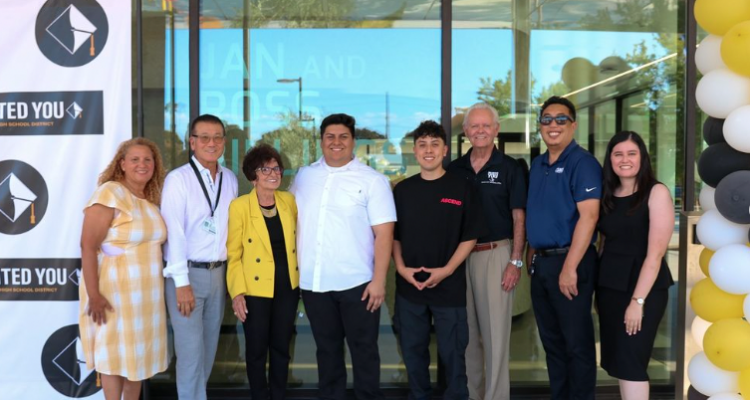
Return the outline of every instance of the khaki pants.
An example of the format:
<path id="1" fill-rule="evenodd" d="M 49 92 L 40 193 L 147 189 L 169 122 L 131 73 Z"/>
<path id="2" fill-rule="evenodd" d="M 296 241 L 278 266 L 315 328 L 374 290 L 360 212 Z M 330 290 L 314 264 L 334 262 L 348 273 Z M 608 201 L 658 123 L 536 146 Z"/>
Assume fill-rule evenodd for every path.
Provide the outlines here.
<path id="1" fill-rule="evenodd" d="M 467 319 L 469 327 L 469 342 L 466 352 L 466 369 L 470 399 L 477 400 L 509 400 L 509 344 L 511 329 L 513 291 L 507 292 L 502 289 L 502 277 L 510 259 L 511 245 L 509 239 L 496 242 L 499 246 L 491 250 L 471 253 L 466 262 L 467 284 Z"/>

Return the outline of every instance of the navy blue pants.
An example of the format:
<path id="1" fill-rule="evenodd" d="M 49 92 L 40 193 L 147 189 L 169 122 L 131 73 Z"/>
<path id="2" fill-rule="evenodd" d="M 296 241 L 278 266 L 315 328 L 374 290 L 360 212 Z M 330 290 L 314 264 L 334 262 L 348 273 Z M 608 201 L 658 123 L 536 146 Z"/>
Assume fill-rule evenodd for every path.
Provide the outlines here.
<path id="1" fill-rule="evenodd" d="M 432 398 L 432 389 L 429 371 L 430 357 L 429 347 L 430 341 L 430 329 L 434 319 L 435 333 L 437 343 L 438 355 L 445 368 L 446 389 L 443 396 L 444 400 L 465 400 L 469 398 L 466 372 L 465 353 L 468 342 L 468 328 L 466 307 L 442 307 L 412 303 L 397 294 L 396 301 L 396 323 L 398 324 L 399 340 L 408 377 L 410 389 L 409 400 L 428 400 Z"/>
<path id="2" fill-rule="evenodd" d="M 578 295 L 569 301 L 561 292 L 559 286 L 559 276 L 567 254 L 544 257 L 536 256 L 533 263 L 534 271 L 531 284 L 531 296 L 536 319 L 542 343 L 545 350 L 552 399 L 594 399 L 596 380 L 596 367 L 595 342 L 592 315 L 592 298 L 595 286 L 597 258 L 593 245 L 586 252 L 577 269 L 578 281 Z"/>

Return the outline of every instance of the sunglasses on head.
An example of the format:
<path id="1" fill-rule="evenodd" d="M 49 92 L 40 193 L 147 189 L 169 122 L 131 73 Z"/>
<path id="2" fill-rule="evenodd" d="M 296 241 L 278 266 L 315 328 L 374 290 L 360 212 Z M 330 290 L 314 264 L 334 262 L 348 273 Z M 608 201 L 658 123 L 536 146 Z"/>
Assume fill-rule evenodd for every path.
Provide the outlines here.
<path id="1" fill-rule="evenodd" d="M 551 124 L 554 119 L 557 125 L 563 125 L 567 124 L 567 121 L 574 122 L 574 121 L 570 116 L 564 115 L 559 115 L 554 117 L 546 115 L 539 118 L 540 124 L 546 126 Z"/>

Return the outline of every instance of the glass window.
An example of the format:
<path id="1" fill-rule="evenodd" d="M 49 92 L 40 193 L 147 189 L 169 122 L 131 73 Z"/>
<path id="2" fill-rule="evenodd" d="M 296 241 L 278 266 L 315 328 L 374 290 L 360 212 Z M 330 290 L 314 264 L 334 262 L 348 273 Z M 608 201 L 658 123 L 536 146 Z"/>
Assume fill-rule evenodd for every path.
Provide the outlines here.
<path id="1" fill-rule="evenodd" d="M 142 2 L 143 61 L 133 69 L 142 68 L 145 135 L 159 144 L 169 170 L 187 162 L 190 90 L 198 90 L 200 113 L 212 113 L 226 122 L 228 138 L 222 162 L 239 176 L 241 195 L 252 189 L 240 170 L 244 153 L 259 140 L 280 149 L 287 167 L 282 188 L 287 188 L 299 168 L 321 157 L 318 126 L 327 114 L 345 112 L 357 118 L 357 158 L 388 176 L 393 184 L 419 171 L 409 134 L 422 120 L 441 118 L 441 96 L 451 96 L 451 159 L 457 158 L 471 147 L 461 128 L 466 108 L 479 101 L 488 101 L 500 114 L 499 149 L 528 163 L 546 150 L 537 130 L 538 107 L 551 95 L 567 96 L 578 108 L 576 140 L 602 161 L 610 135 L 621 129 L 637 130 L 646 139 L 658 178 L 667 185 L 677 200 L 683 195 L 683 165 L 684 66 L 679 18 L 687 1 L 643 0 L 594 1 L 590 0 L 523 1 L 485 0 L 451 2 L 452 93 L 441 93 L 441 2 L 432 0 L 378 1 L 333 0 L 210 1 L 194 2 L 200 4 L 199 83 L 191 88 L 189 54 L 188 0 L 167 0 L 160 2 Z M 531 308 L 528 279 L 524 273 L 515 295 L 511 351 L 511 384 L 547 386 L 545 358 Z M 243 333 L 228 305 L 222 327 L 220 345 L 210 383 L 213 387 L 246 387 Z M 396 272 L 391 268 L 380 327 L 381 377 L 382 386 L 406 388 L 406 375 L 392 326 Z M 304 307 L 300 302 L 289 384 L 290 388 L 314 388 L 317 383 L 315 348 Z M 673 287 L 670 305 L 663 321 L 649 369 L 653 383 L 674 384 L 674 355 L 671 350 L 676 326 L 676 292 Z M 667 258 L 675 278 L 679 251 L 675 234 Z M 174 363 L 169 370 L 153 379 L 157 382 L 174 382 Z M 436 353 L 433 339 L 431 372 L 433 381 L 439 380 Z M 599 369 L 599 383 L 616 383 Z M 698 128 L 699 150 L 704 147 Z"/>
<path id="2" fill-rule="evenodd" d="M 142 2 L 142 55 L 143 92 L 144 136 L 157 143 L 161 151 L 166 168 L 170 170 L 187 162 L 188 147 L 187 136 L 190 103 L 189 92 L 189 77 L 188 28 L 185 20 L 175 2 L 164 2 L 164 7 L 160 4 L 152 2 Z M 134 88 L 134 108 L 138 105 L 137 93 Z M 133 56 L 134 69 L 138 68 L 137 57 Z M 180 5 L 187 8 L 187 1 Z M 134 80 L 137 76 L 137 70 L 134 70 Z M 138 127 L 137 121 L 133 126 Z"/>
<path id="3" fill-rule="evenodd" d="M 645 135 L 656 163 L 657 177 L 671 188 L 674 196 L 680 197 L 680 155 L 682 128 L 682 50 L 678 25 L 678 3 L 649 0 L 601 2 L 594 1 L 506 2 L 488 0 L 468 3 L 454 3 L 452 39 L 453 43 L 453 158 L 465 153 L 470 145 L 462 134 L 463 113 L 468 106 L 480 100 L 489 102 L 499 111 L 501 124 L 500 147 L 514 157 L 533 158 L 547 150 L 538 134 L 536 120 L 539 106 L 551 95 L 565 96 L 577 106 L 578 129 L 575 138 L 578 143 L 590 150 L 602 163 L 609 138 L 620 129 L 634 129 Z M 511 383 L 547 385 L 544 356 L 531 309 L 514 309 L 511 351 Z M 674 357 L 666 350 L 674 337 L 673 324 L 677 303 L 674 297 L 661 328 L 650 370 L 652 382 L 671 383 Z M 676 278 L 678 248 L 675 235 L 670 247 L 668 260 Z M 599 383 L 612 384 L 617 381 L 599 369 Z M 528 294 L 521 291 L 515 295 L 515 302 L 528 305 Z"/>
<path id="4" fill-rule="evenodd" d="M 297 170 L 321 157 L 319 124 L 331 113 L 348 113 L 357 119 L 355 154 L 359 160 L 388 176 L 394 184 L 420 170 L 413 156 L 411 139 L 407 136 L 423 120 L 440 118 L 440 2 L 372 3 L 347 0 L 317 0 L 302 4 L 296 1 L 277 0 L 272 2 L 201 2 L 199 113 L 212 113 L 226 122 L 228 138 L 222 163 L 239 175 L 240 194 L 248 193 L 252 187 L 240 171 L 243 155 L 258 141 L 271 144 L 282 153 L 286 169 L 282 188 L 288 187 Z M 221 387 L 246 387 L 243 332 L 227 304 L 216 362 L 208 384 Z M 380 348 L 383 386 L 405 387 L 406 375 L 392 326 L 396 271 L 392 268 L 388 276 L 387 298 L 381 312 Z M 300 301 L 289 381 L 290 387 L 316 388 L 318 378 L 314 343 L 304 307 Z M 433 345 L 432 379 L 437 382 L 437 360 Z M 351 362 L 347 354 L 348 377 L 351 384 Z"/>

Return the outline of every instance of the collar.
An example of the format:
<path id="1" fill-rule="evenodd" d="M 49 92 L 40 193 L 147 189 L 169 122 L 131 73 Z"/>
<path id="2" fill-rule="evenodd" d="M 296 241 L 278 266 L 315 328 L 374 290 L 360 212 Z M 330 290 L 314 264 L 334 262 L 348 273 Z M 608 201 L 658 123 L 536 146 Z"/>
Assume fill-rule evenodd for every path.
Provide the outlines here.
<path id="1" fill-rule="evenodd" d="M 249 208 L 251 217 L 258 218 L 264 218 L 260 210 L 261 207 L 258 200 L 257 193 L 256 189 L 254 187 L 248 195 L 248 202 L 250 206 Z M 287 205 L 284 201 L 280 200 L 279 189 L 274 192 L 275 205 L 279 211 L 286 212 L 288 209 Z"/>
<path id="2" fill-rule="evenodd" d="M 567 156 L 579 147 L 574 138 L 569 145 L 565 148 L 558 158 L 554 164 L 558 163 L 565 160 Z M 549 149 L 542 155 L 542 163 L 549 166 Z"/>
<path id="3" fill-rule="evenodd" d="M 490 166 L 496 166 L 502 164 L 504 154 L 494 146 L 490 157 L 484 166 L 483 165 L 479 172 L 480 172 Z M 473 146 L 462 158 L 464 157 L 463 166 L 473 172 L 470 155 L 471 155 L 473 151 Z"/>
<path id="4" fill-rule="evenodd" d="M 332 167 L 326 164 L 324 157 L 322 157 L 312 164 L 310 166 L 316 166 L 324 168 L 326 171 L 331 172 L 345 171 L 354 170 L 358 169 L 362 164 L 361 164 L 356 156 L 353 156 L 352 160 L 343 166 L 339 167 Z"/>
<path id="5" fill-rule="evenodd" d="M 207 175 L 212 178 L 209 169 L 204 167 L 197 159 L 194 155 L 191 158 L 193 162 L 196 166 L 197 167 L 199 172 L 203 175 L 204 171 L 209 174 Z M 217 163 L 217 179 L 222 173 L 222 166 Z"/>

